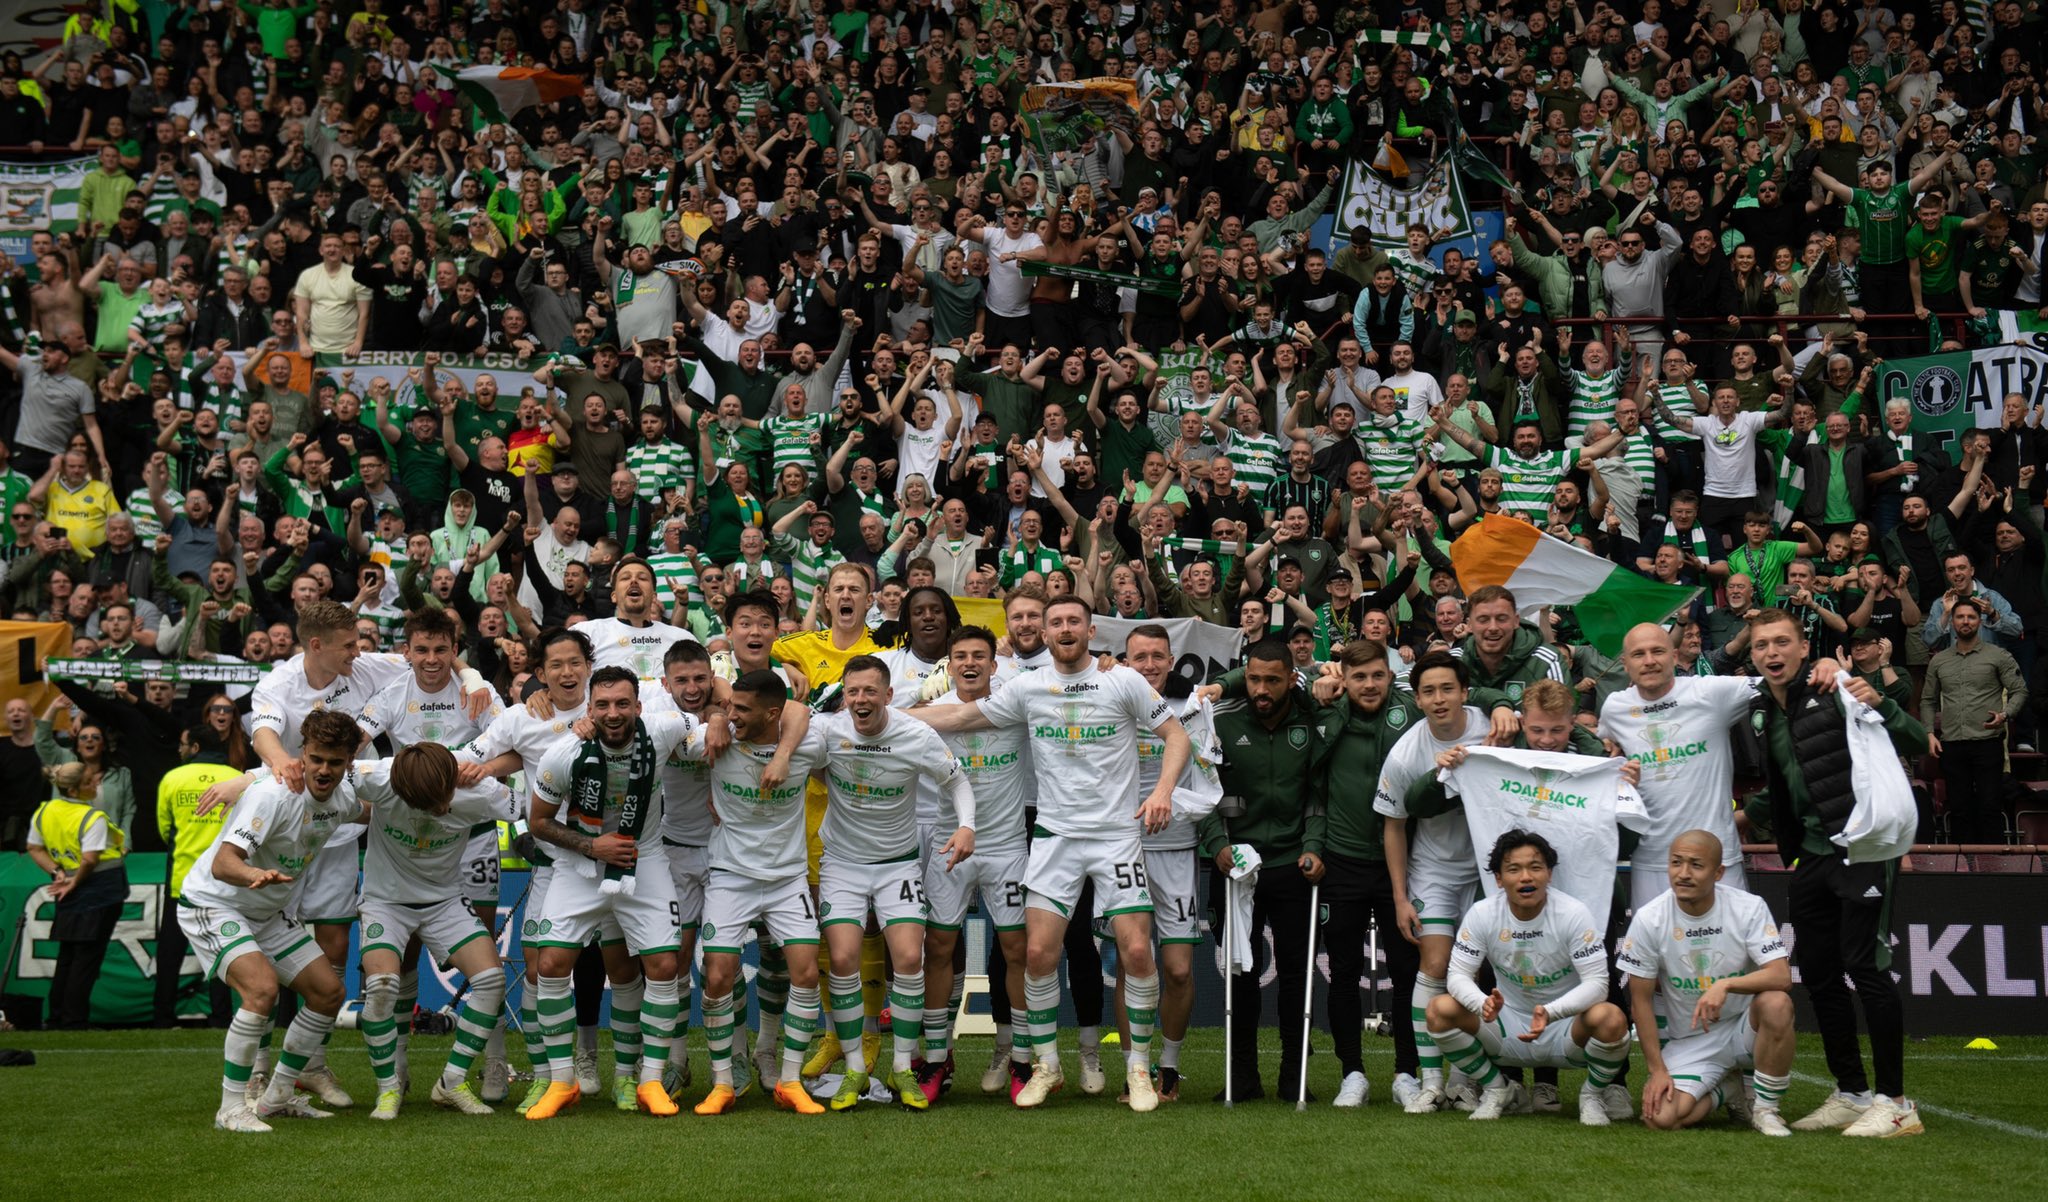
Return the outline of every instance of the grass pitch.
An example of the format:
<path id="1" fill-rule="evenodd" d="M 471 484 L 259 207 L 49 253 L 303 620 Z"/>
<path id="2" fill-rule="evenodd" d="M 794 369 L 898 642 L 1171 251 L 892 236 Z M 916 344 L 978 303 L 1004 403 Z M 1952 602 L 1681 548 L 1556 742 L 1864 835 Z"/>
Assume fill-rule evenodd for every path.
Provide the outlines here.
<path id="1" fill-rule="evenodd" d="M 531 1124 L 510 1113 L 472 1119 L 435 1109 L 426 1096 L 450 1040 L 415 1036 L 411 1056 L 414 1084 L 405 1114 L 389 1125 L 367 1120 L 372 1078 L 357 1034 L 338 1033 L 330 1059 L 358 1106 L 326 1122 L 281 1122 L 272 1136 L 232 1136 L 210 1128 L 218 1097 L 219 1031 L 145 1031 L 4 1034 L 0 1045 L 33 1049 L 37 1066 L 0 1071 L 0 1199 L 452 1199 L 464 1202 L 592 1197 L 634 1202 L 698 1197 L 999 1200 L 1266 1198 L 1831 1198 L 1992 1198 L 2030 1195 L 2048 1173 L 2048 1039 L 1999 1039 L 1999 1051 L 1970 1051 L 1957 1039 L 1919 1040 L 1908 1047 L 1908 1085 L 1925 1112 L 1926 1135 L 1893 1141 L 1850 1141 L 1830 1132 L 1771 1141 L 1721 1120 L 1703 1130 L 1660 1135 L 1633 1123 L 1585 1130 L 1574 1119 L 1579 1073 L 1564 1074 L 1565 1112 L 1473 1125 L 1461 1113 L 1408 1118 L 1390 1105 L 1391 1043 L 1368 1036 L 1366 1051 L 1374 1097 L 1362 1112 L 1331 1109 L 1338 1074 L 1324 1038 L 1311 1062 L 1311 1088 L 1320 1100 L 1305 1114 L 1270 1098 L 1228 1111 L 1208 1100 L 1221 1081 L 1221 1031 L 1196 1031 L 1183 1049 L 1184 1100 L 1142 1117 L 1115 1104 L 1120 1058 L 1106 1047 L 1107 1096 L 1081 1096 L 1073 1047 L 1067 1049 L 1068 1091 L 1034 1114 L 978 1092 L 990 1042 L 967 1039 L 956 1088 L 925 1115 L 869 1103 L 848 1114 L 798 1119 L 754 1093 L 732 1117 L 655 1119 L 615 1112 L 595 1098 L 560 1119 Z M 1817 1039 L 1803 1037 L 1785 1112 L 1793 1118 L 1820 1102 L 1828 1088 Z M 1271 1031 L 1263 1061 L 1269 1093 L 1279 1060 Z M 699 1041 L 691 1050 L 700 1096 L 709 1070 Z"/>

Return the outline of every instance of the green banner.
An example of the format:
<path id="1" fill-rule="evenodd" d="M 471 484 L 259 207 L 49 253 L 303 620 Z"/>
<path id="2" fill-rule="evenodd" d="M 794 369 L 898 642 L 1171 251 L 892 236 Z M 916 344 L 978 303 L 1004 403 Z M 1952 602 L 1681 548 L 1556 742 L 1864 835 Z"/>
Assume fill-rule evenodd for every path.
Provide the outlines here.
<path id="1" fill-rule="evenodd" d="M 1182 290 L 1175 280 L 1164 280 L 1076 265 L 1066 265 L 1034 260 L 1024 260 L 1019 263 L 1022 274 L 1028 277 L 1053 277 L 1097 281 L 1159 295 L 1178 296 Z"/>
<path id="2" fill-rule="evenodd" d="M 44 674 L 53 679 L 107 681 L 164 680 L 176 683 L 200 683 L 230 685 L 255 685 L 271 670 L 271 665 L 242 662 L 223 662 L 52 658 L 45 662 Z"/>
<path id="3" fill-rule="evenodd" d="M 1879 368 L 1874 384 L 1879 404 L 1865 408 L 1879 415 L 1891 400 L 1904 397 L 1912 406 L 1913 431 L 1933 436 L 1934 446 L 1953 456 L 1957 451 L 1952 444 L 1963 430 L 1979 427 L 1994 428 L 2001 424 L 2004 398 L 2012 393 L 2022 396 L 2030 409 L 2048 402 L 2048 353 L 2028 345 L 2011 344 L 1886 362 Z"/>
<path id="4" fill-rule="evenodd" d="M 1411 161 L 1405 182 L 1373 170 L 1368 159 L 1353 159 L 1348 165 L 1332 237 L 1335 246 L 1356 226 L 1368 227 L 1374 245 L 1386 250 L 1404 247 L 1409 226 L 1418 224 L 1445 238 L 1471 238 L 1474 233 L 1470 212 L 1452 156 L 1446 154 L 1425 165 Z"/>
<path id="5" fill-rule="evenodd" d="M 91 1020 L 95 1025 L 136 1026 L 149 1024 L 153 1015 L 155 951 L 163 905 L 173 904 L 164 887 L 168 858 L 164 853 L 138 853 L 125 856 L 130 892 L 94 989 Z M 46 1000 L 60 946 L 49 937 L 55 906 L 48 893 L 49 877 L 24 853 L 0 853 L 0 938 L 7 940 L 3 994 Z M 207 1009 L 206 993 L 197 962 L 188 952 L 180 976 L 179 1014 L 205 1014 Z M 19 1026 L 39 1025 L 43 1016 L 9 1016 Z"/>

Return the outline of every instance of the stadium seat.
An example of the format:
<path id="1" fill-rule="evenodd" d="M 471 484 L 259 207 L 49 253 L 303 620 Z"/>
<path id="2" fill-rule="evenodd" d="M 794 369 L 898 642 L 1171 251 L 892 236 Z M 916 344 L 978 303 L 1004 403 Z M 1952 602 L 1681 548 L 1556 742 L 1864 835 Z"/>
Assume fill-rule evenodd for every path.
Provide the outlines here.
<path id="1" fill-rule="evenodd" d="M 2031 854 L 2004 853 L 1973 855 L 1965 858 L 1971 861 L 1971 871 L 1979 873 L 2030 875 L 2039 871 L 2039 857 Z"/>
<path id="2" fill-rule="evenodd" d="M 2048 845 L 2048 810 L 2024 810 L 2015 815 L 2015 821 L 2022 844 L 2038 846 Z"/>

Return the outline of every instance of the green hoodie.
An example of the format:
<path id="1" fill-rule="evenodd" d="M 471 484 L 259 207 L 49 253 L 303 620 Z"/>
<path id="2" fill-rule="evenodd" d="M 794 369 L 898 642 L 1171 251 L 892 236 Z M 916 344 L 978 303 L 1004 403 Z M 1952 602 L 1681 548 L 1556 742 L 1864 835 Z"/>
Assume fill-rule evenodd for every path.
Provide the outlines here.
<path id="1" fill-rule="evenodd" d="M 1481 661 L 1476 635 L 1467 635 L 1455 652 L 1467 666 L 1472 687 L 1497 689 L 1505 693 L 1510 702 L 1519 705 L 1524 686 L 1547 678 L 1567 683 L 1562 661 L 1555 649 L 1548 646 L 1538 628 L 1524 621 L 1518 628 L 1498 668 L 1490 673 Z"/>
<path id="2" fill-rule="evenodd" d="M 477 527 L 473 495 L 467 489 L 457 489 L 444 506 L 444 519 L 441 527 L 430 533 L 434 563 L 456 564 L 463 560 L 470 548 L 488 543 L 492 534 Z M 473 575 L 471 595 L 478 603 L 488 603 L 487 585 L 490 578 L 502 570 L 497 555 L 493 554 L 480 563 Z M 453 502 L 456 495 L 471 499 L 471 515 L 468 521 L 460 522 L 456 519 Z"/>

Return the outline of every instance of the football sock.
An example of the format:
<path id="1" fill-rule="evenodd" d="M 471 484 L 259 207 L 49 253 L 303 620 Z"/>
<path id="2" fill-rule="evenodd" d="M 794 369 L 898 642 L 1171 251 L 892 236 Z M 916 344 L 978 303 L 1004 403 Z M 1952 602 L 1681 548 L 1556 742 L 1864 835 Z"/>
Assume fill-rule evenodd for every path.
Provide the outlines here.
<path id="1" fill-rule="evenodd" d="M 792 985 L 784 1021 L 783 1064 L 780 1080 L 785 1083 L 800 1082 L 802 1069 L 819 1022 L 820 1002 L 818 986 L 798 987 Z M 853 1049 L 858 1050 L 857 1038 Z"/>
<path id="2" fill-rule="evenodd" d="M 1435 1044 L 1444 1059 L 1464 1072 L 1472 1081 L 1483 1089 L 1496 1085 L 1500 1079 L 1494 1064 L 1474 1036 L 1454 1027 L 1451 1031 L 1435 1034 Z"/>
<path id="3" fill-rule="evenodd" d="M 925 989 L 924 975 L 921 971 L 909 974 L 899 973 L 894 977 L 888 999 L 893 1040 L 892 1071 L 909 1071 L 918 1046 L 919 1030 L 924 1015 Z"/>
<path id="4" fill-rule="evenodd" d="M 303 1005 L 286 1031 L 276 1067 L 263 1100 L 270 1107 L 280 1106 L 291 1100 L 295 1091 L 298 1077 L 306 1068 L 312 1057 L 324 1044 L 335 1024 L 335 1016 L 322 1014 Z"/>
<path id="5" fill-rule="evenodd" d="M 953 1017 L 958 1007 L 942 1008 L 930 1004 L 931 1000 L 927 994 L 926 1003 L 922 1013 L 923 1047 L 925 1060 L 931 1063 L 944 1063 L 950 1059 L 950 1044 Z"/>
<path id="6" fill-rule="evenodd" d="M 1427 1006 L 1434 998 L 1447 992 L 1443 978 L 1417 974 L 1413 988 L 1410 1019 L 1417 1049 L 1419 1077 L 1425 1082 L 1442 1080 L 1445 1058 L 1428 1029 L 1426 1021 Z"/>
<path id="7" fill-rule="evenodd" d="M 648 983 L 644 977 L 637 977 L 626 984 L 612 983 L 611 1026 L 613 1042 L 614 1074 L 620 1080 L 637 1080 L 642 1047 L 642 1007 Z"/>
<path id="8" fill-rule="evenodd" d="M 1100 1025 L 1083 1025 L 1078 1028 L 1077 1037 L 1078 1048 L 1083 1054 L 1098 1051 L 1101 1041 Z"/>
<path id="9" fill-rule="evenodd" d="M 419 988 L 419 976 L 416 969 L 400 973 L 397 1004 L 393 1014 L 395 1038 L 396 1063 L 402 1070 L 406 1060 L 414 1013 L 417 1007 Z"/>
<path id="10" fill-rule="evenodd" d="M 542 976 L 538 982 L 537 1014 L 545 1047 L 544 1054 L 551 1078 L 555 1083 L 576 1083 L 574 1054 L 576 1043 L 574 976 L 564 975 L 558 977 Z"/>
<path id="11" fill-rule="evenodd" d="M 238 1008 L 232 1018 L 226 1034 L 222 1078 L 222 1110 L 232 1110 L 245 1104 L 245 1096 L 261 1045 L 270 1030 L 272 1021 L 269 1016 Z"/>
<path id="12" fill-rule="evenodd" d="M 1755 1111 L 1777 1111 L 1784 1096 L 1790 1086 L 1790 1074 L 1772 1075 L 1758 1071 L 1753 1076 L 1756 1092 Z"/>
<path id="13" fill-rule="evenodd" d="M 833 1032 L 839 1040 L 848 1072 L 861 1072 L 867 1069 L 861 1040 L 864 1002 L 862 981 L 859 975 L 828 974 L 830 1016 Z"/>
<path id="14" fill-rule="evenodd" d="M 1588 1080 L 1595 1088 L 1602 1088 L 1614 1082 L 1619 1072 L 1627 1062 L 1628 1042 L 1625 1033 L 1622 1039 L 1611 1043 L 1595 1039 L 1589 1040 L 1584 1046 Z"/>
<path id="15" fill-rule="evenodd" d="M 1035 975 L 1027 972 L 1025 980 L 1027 1043 L 1035 1060 L 1058 1062 L 1058 1013 L 1060 990 L 1058 974 Z"/>
<path id="16" fill-rule="evenodd" d="M 359 1026 L 380 1092 L 397 1088 L 396 1043 L 394 1014 L 399 987 L 399 974 L 380 973 L 366 975 L 363 982 L 363 999 Z"/>
<path id="17" fill-rule="evenodd" d="M 760 948 L 760 967 L 755 979 L 755 987 L 759 1010 L 759 1026 L 756 1047 L 772 1051 L 780 1045 L 783 1035 L 783 1021 L 789 998 L 789 974 L 786 957 L 780 944 L 763 943 Z"/>
<path id="18" fill-rule="evenodd" d="M 1150 1051 L 1159 995 L 1160 981 L 1157 972 L 1143 976 L 1127 975 L 1125 981 L 1125 1006 L 1130 1035 L 1130 1043 L 1126 1055 L 1127 1062 L 1149 1072 Z"/>
<path id="19" fill-rule="evenodd" d="M 730 1086 L 733 1082 L 732 1058 L 732 1044 L 734 1020 L 734 994 L 711 995 L 707 993 L 702 1000 L 703 1023 L 714 1083 Z"/>
<path id="20" fill-rule="evenodd" d="M 1178 1062 L 1182 1041 L 1161 1037 L 1161 1053 L 1159 1063 L 1162 1068 L 1169 1068 L 1178 1069 Z"/>
<path id="21" fill-rule="evenodd" d="M 528 980 L 523 988 L 519 1012 L 522 1039 L 529 1066 L 536 1080 L 546 1080 L 550 1075 L 547 1051 L 537 1010 L 538 981 Z"/>
<path id="22" fill-rule="evenodd" d="M 486 1049 L 491 1034 L 498 1029 L 493 1023 L 503 1006 L 505 979 L 503 967 L 494 966 L 469 978 L 469 995 L 457 1014 L 453 1045 L 442 1075 L 442 1084 L 451 1090 L 465 1081 L 477 1055 Z"/>
<path id="23" fill-rule="evenodd" d="M 639 1062 L 639 1079 L 641 1083 L 660 1082 L 667 1067 L 673 1043 L 676 1019 L 680 1009 L 680 985 L 676 978 L 664 980 L 645 980 L 641 1015 L 642 1055 Z"/>

